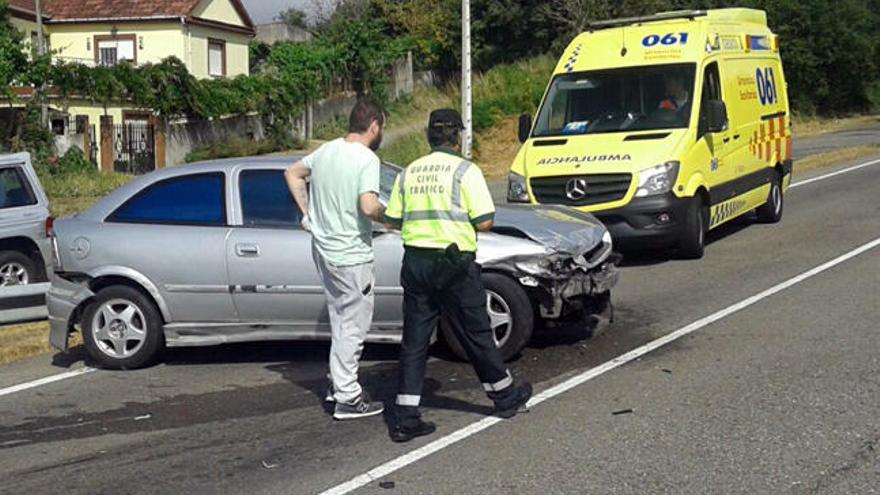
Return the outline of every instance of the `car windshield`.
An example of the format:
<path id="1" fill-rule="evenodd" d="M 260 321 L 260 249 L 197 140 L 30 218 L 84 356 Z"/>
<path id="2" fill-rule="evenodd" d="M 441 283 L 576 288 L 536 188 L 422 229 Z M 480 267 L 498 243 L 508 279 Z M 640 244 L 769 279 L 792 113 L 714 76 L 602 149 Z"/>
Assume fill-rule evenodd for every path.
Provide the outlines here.
<path id="1" fill-rule="evenodd" d="M 586 72 L 561 75 L 554 78 L 538 116 L 532 137 L 571 135 L 678 128 L 687 128 L 690 117 L 696 64 L 673 64 Z"/>

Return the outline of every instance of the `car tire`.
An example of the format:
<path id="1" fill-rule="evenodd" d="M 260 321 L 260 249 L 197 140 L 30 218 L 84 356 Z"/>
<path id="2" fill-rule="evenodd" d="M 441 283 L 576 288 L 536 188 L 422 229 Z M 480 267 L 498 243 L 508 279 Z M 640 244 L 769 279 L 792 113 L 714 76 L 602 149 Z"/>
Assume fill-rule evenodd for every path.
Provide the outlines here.
<path id="1" fill-rule="evenodd" d="M 709 227 L 709 211 L 703 200 L 700 196 L 695 196 L 691 201 L 686 215 L 683 235 L 678 247 L 678 252 L 680 258 L 687 259 L 699 259 L 703 257 L 706 237 Z"/>
<path id="2" fill-rule="evenodd" d="M 782 190 L 782 178 L 778 173 L 774 173 L 767 202 L 761 206 L 757 208 L 756 212 L 758 221 L 762 223 L 776 223 L 780 221 L 782 217 L 784 208 L 784 198 Z"/>
<path id="3" fill-rule="evenodd" d="M 152 363 L 163 349 L 165 343 L 162 317 L 154 302 L 140 290 L 124 285 L 116 285 L 101 289 L 84 312 L 81 324 L 81 328 L 84 344 L 89 356 L 103 368 L 114 369 L 134 369 L 143 367 Z"/>
<path id="4" fill-rule="evenodd" d="M 494 273 L 484 273 L 481 277 L 487 293 L 487 307 L 490 311 L 490 325 L 494 325 L 493 331 L 502 359 L 507 361 L 517 356 L 530 340 L 534 326 L 534 311 L 531 303 L 524 289 L 508 276 Z M 468 356 L 458 339 L 452 321 L 442 316 L 440 324 L 440 336 L 446 346 L 459 360 L 468 361 Z M 507 323 L 502 323 L 505 317 L 509 319 Z"/>
<path id="5" fill-rule="evenodd" d="M 39 281 L 40 275 L 34 260 L 22 252 L 10 250 L 0 251 L 0 287 L 23 285 L 27 285 Z"/>

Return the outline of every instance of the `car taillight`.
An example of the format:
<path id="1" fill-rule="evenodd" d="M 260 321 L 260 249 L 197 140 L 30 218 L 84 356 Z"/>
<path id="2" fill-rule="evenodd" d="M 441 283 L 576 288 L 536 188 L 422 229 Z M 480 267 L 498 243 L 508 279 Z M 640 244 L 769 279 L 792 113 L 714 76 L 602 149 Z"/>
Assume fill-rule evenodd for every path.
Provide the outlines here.
<path id="1" fill-rule="evenodd" d="M 53 237 L 54 235 L 54 218 L 50 216 L 51 217 L 47 217 L 45 224 L 45 233 L 47 237 Z"/>

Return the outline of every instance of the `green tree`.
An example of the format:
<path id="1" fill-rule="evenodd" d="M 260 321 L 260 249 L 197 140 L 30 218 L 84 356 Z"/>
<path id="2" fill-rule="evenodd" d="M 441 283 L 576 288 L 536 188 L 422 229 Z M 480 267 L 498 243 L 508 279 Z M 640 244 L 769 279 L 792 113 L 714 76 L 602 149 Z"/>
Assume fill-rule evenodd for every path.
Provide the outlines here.
<path id="1" fill-rule="evenodd" d="M 0 0 L 0 96 L 10 98 L 14 97 L 13 88 L 15 83 L 19 82 L 19 76 L 25 72 L 28 60 L 23 48 L 23 35 L 11 24 L 6 0 Z"/>

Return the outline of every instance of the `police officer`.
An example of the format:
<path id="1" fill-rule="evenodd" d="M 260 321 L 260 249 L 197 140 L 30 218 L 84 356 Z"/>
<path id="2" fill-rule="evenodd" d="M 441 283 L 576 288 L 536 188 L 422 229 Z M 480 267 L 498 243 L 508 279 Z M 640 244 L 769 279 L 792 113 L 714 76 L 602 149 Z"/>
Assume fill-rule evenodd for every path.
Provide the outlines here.
<path id="1" fill-rule="evenodd" d="M 527 382 L 516 386 L 495 345 L 486 308 L 486 294 L 475 259 L 477 244 L 476 231 L 489 231 L 493 226 L 495 207 L 481 171 L 476 165 L 460 156 L 462 121 L 456 110 L 444 109 L 430 113 L 427 135 L 433 152 L 413 162 L 397 177 L 386 211 L 386 222 L 389 228 L 400 228 L 405 249 L 401 272 L 401 284 L 404 290 L 404 330 L 400 354 L 399 385 L 391 437 L 393 441 L 404 442 L 435 431 L 435 425 L 421 420 L 419 409 L 429 343 L 440 313 L 447 315 L 487 394 L 495 402 L 495 415 L 510 418 L 531 398 L 532 388 Z"/>

